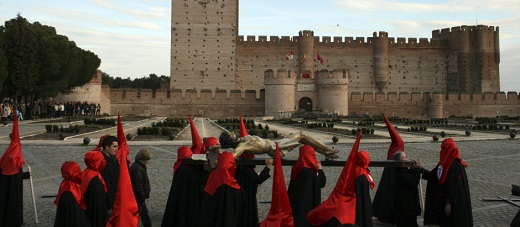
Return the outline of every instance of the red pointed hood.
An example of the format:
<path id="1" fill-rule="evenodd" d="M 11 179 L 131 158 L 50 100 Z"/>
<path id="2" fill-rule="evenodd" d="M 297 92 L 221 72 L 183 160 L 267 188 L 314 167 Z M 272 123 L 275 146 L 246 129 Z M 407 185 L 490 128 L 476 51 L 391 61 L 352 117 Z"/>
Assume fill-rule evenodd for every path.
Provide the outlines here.
<path id="1" fill-rule="evenodd" d="M 209 148 L 214 146 L 218 146 L 219 141 L 218 140 L 217 138 L 213 137 L 209 137 L 205 138 L 205 139 L 203 143 L 203 149 L 209 149 Z"/>
<path id="2" fill-rule="evenodd" d="M 382 113 L 385 122 L 389 133 L 391 138 L 391 144 L 388 150 L 387 156 L 387 160 L 391 160 L 394 154 L 398 151 L 404 151 L 404 142 L 396 130 L 392 125 L 384 113 Z"/>
<path id="3" fill-rule="evenodd" d="M 240 138 L 249 135 L 248 133 L 242 117 L 240 114 Z"/>
<path id="4" fill-rule="evenodd" d="M 128 158 L 129 152 L 127 143 L 124 131 L 122 125 L 120 115 L 118 112 L 117 132 L 118 145 L 118 149 L 116 152 L 116 158 L 120 164 L 120 166 L 122 162 L 121 161 L 122 157 L 125 157 L 126 159 L 127 164 L 131 163 L 130 159 Z M 125 152 L 126 155 L 123 155 L 124 151 Z M 104 138 L 102 137 L 103 139 L 107 137 L 104 136 Z M 125 151 L 122 149 L 126 149 L 126 151 Z"/>
<path id="5" fill-rule="evenodd" d="M 356 207 L 355 184 L 355 174 L 357 166 L 356 161 L 358 158 L 358 153 L 360 141 L 363 132 L 360 131 L 350 153 L 350 154 L 339 177 L 335 187 L 327 199 L 320 205 L 309 212 L 307 216 L 310 224 L 313 226 L 319 226 L 325 223 L 334 217 L 342 224 L 354 224 L 356 216 Z"/>
<path id="6" fill-rule="evenodd" d="M 138 227 L 138 222 L 139 216 L 137 202 L 136 202 L 130 178 L 128 167 L 127 158 L 130 152 L 127 144 L 123 129 L 121 123 L 120 116 L 118 113 L 118 128 L 117 135 L 119 142 L 119 147 L 118 151 L 121 151 L 121 157 L 127 157 L 120 159 L 119 179 L 116 193 L 116 197 L 113 210 L 112 212 L 112 216 L 107 223 L 107 226 L 127 227 Z"/>
<path id="7" fill-rule="evenodd" d="M 178 148 L 177 159 L 177 160 L 174 165 L 174 171 L 175 173 L 182 164 L 184 159 L 186 158 L 190 158 L 192 157 L 192 153 L 191 149 L 187 146 L 182 146 Z"/>
<path id="8" fill-rule="evenodd" d="M 70 161 L 66 161 L 61 168 L 62 177 L 64 178 L 62 182 L 59 187 L 58 194 L 54 202 L 56 206 L 59 204 L 60 197 L 64 192 L 69 191 L 71 192 L 82 209 L 86 208 L 81 190 L 80 185 L 82 181 L 82 172 L 80 167 L 78 163 Z"/>
<path id="9" fill-rule="evenodd" d="M 272 191 L 272 200 L 270 209 L 268 214 L 265 220 L 261 224 L 260 222 L 260 227 L 294 227 L 294 221 L 292 216 L 292 212 L 284 178 L 279 148 L 277 142 L 276 144 L 275 158 L 274 165 L 274 171 Z"/>
<path id="10" fill-rule="evenodd" d="M 202 140 L 192 119 L 191 115 L 189 115 L 190 126 L 192 139 L 192 144 L 191 149 L 194 155 L 195 154 L 203 154 L 205 153 Z"/>
<path id="11" fill-rule="evenodd" d="M 240 114 L 240 133 L 239 137 L 241 138 L 249 135 L 248 133 L 242 117 Z M 243 154 L 239 156 L 240 158 L 251 159 L 255 158 L 255 155 L 253 154 L 247 154 L 244 152 Z"/>
<path id="12" fill-rule="evenodd" d="M 20 139 L 19 134 L 18 122 L 18 118 L 15 111 L 13 126 L 11 137 L 11 142 L 9 146 L 4 153 L 0 159 L 0 167 L 2 174 L 7 176 L 16 174 L 20 172 L 20 169 L 24 163 L 25 164 L 22 154 Z"/>
<path id="13" fill-rule="evenodd" d="M 438 164 L 438 170 L 437 174 L 439 180 L 438 181 L 439 184 L 444 184 L 446 181 L 449 170 L 454 160 L 459 159 L 462 165 L 465 167 L 468 165 L 461 159 L 459 150 L 455 143 L 453 139 L 449 138 L 448 138 L 444 140 L 443 141 L 441 146 L 440 159 L 440 160 Z"/>
<path id="14" fill-rule="evenodd" d="M 219 154 L 218 156 L 217 165 L 216 169 L 212 171 L 207 181 L 204 191 L 210 195 L 213 195 L 220 185 L 226 184 L 235 189 L 241 189 L 234 177 L 236 170 L 236 164 L 235 159 L 232 153 L 227 151 Z"/>
<path id="15" fill-rule="evenodd" d="M 314 150 L 311 146 L 307 144 L 299 148 L 299 156 L 297 162 L 293 165 L 291 173 L 291 179 L 297 179 L 299 173 L 302 168 L 308 168 L 312 170 L 317 173 L 318 169 L 315 151 Z"/>

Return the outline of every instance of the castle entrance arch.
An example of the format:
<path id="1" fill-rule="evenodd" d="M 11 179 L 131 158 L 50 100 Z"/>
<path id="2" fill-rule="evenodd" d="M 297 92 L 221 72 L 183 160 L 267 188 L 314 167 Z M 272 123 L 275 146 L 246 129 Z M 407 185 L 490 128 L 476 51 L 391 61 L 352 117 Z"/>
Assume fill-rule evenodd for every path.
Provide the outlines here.
<path id="1" fill-rule="evenodd" d="M 311 99 L 307 97 L 304 97 L 299 100 L 299 102 L 298 109 L 302 109 L 306 111 L 307 112 L 311 112 L 312 110 L 312 101 Z"/>

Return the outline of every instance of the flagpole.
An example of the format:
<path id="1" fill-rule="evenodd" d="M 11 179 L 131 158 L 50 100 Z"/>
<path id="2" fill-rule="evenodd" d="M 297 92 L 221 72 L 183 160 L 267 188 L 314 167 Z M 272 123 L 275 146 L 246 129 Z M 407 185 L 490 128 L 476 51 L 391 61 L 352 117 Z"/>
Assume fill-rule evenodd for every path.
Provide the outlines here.
<path id="1" fill-rule="evenodd" d="M 29 176 L 30 182 L 30 186 L 32 195 L 32 199 L 33 205 L 35 216 L 35 221 L 37 225 L 39 223 L 38 220 L 37 210 L 35 201 L 34 188 L 33 188 L 32 173 L 31 168 L 28 164 L 28 169 L 30 177 Z"/>
<path id="2" fill-rule="evenodd" d="M 421 201 L 421 206 L 422 210 L 421 208 L 422 217 L 424 217 L 424 207 L 425 209 L 424 199 L 422 187 L 422 182 L 419 181 L 419 189 Z M 422 172 L 420 175 L 420 179 L 422 179 Z"/>

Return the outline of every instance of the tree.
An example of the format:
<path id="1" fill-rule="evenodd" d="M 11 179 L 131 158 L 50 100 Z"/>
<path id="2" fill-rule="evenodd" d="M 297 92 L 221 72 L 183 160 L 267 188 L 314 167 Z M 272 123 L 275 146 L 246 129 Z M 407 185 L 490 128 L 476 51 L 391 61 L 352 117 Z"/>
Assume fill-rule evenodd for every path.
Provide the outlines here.
<path id="1" fill-rule="evenodd" d="M 37 48 L 38 46 L 37 35 L 30 23 L 18 14 L 16 18 L 10 20 L 5 22 L 5 33 L 7 58 L 8 62 L 7 68 L 8 74 L 3 87 L 2 93 L 7 96 L 13 96 L 18 97 L 22 95 L 31 95 L 34 91 L 37 80 L 38 70 Z"/>
<path id="2" fill-rule="evenodd" d="M 0 27 L 0 91 L 2 91 L 3 84 L 7 76 L 7 59 L 4 49 L 5 51 L 6 46 L 5 45 L 5 40 L 4 36 L 3 27 Z"/>
<path id="3" fill-rule="evenodd" d="M 18 14 L 16 18 L 10 20 L 5 22 L 5 26 L 0 26 L 0 91 L 3 96 L 14 97 L 18 100 L 22 97 L 26 97 L 26 103 L 31 102 L 35 99 L 42 97 L 55 97 L 59 92 L 66 93 L 76 87 L 82 86 L 90 81 L 93 77 L 101 62 L 101 60 L 93 53 L 77 47 L 75 43 L 71 41 L 65 36 L 57 34 L 55 28 L 35 22 L 32 24 Z"/>

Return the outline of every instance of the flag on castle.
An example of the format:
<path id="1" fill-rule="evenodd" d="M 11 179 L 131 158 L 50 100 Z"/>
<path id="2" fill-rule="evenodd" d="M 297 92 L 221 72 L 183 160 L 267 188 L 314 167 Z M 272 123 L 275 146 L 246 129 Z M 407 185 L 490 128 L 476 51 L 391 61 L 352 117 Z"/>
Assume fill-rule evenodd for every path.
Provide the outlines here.
<path id="1" fill-rule="evenodd" d="M 301 59 L 300 64 L 303 64 L 306 60 L 306 54 L 303 54 L 303 57 Z"/>
<path id="2" fill-rule="evenodd" d="M 317 55 L 317 60 L 321 63 L 319 64 L 323 65 L 323 61 L 324 61 L 322 57 L 318 52 Z"/>
<path id="3" fill-rule="evenodd" d="M 292 60 L 293 58 L 293 52 L 291 51 L 290 53 L 289 51 L 285 58 L 286 62 L 288 60 Z"/>

